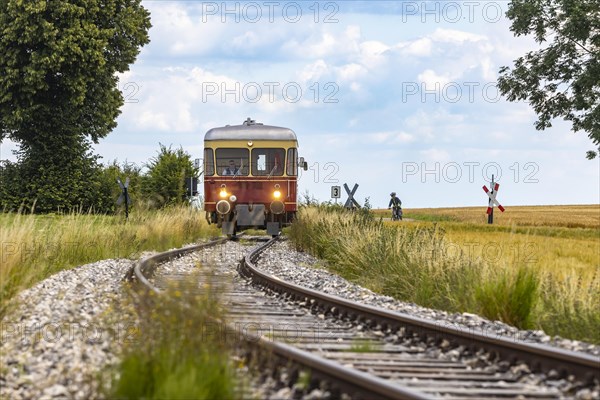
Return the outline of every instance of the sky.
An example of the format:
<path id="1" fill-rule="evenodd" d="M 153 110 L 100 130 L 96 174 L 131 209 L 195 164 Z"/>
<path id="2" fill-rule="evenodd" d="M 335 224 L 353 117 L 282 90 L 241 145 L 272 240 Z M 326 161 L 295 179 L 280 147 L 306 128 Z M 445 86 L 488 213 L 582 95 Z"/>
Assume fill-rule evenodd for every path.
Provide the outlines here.
<path id="1" fill-rule="evenodd" d="M 214 127 L 240 124 L 248 117 L 265 124 L 291 128 L 298 136 L 299 151 L 310 167 L 299 177 L 299 190 L 323 201 L 330 200 L 331 187 L 359 184 L 355 197 L 362 205 L 367 197 L 373 207 L 387 207 L 390 192 L 397 192 L 405 207 L 436 207 L 487 206 L 487 197 L 482 188 L 493 176 L 500 185 L 498 200 L 503 205 L 600 204 L 600 160 L 586 161 L 584 153 L 594 147 L 584 132 L 573 133 L 568 123 L 556 119 L 551 129 L 539 132 L 534 129 L 535 114 L 526 103 L 511 103 L 502 98 L 495 85 L 499 68 L 539 46 L 530 37 L 513 37 L 506 17 L 507 1 L 322 1 L 264 1 L 249 2 L 153 1 L 141 2 L 152 13 L 151 43 L 145 46 L 130 70 L 120 75 L 120 87 L 126 100 L 114 131 L 94 147 L 105 163 L 115 160 L 142 166 L 159 152 L 159 144 L 185 149 L 193 158 L 202 158 L 204 132 Z M 0 159 L 14 159 L 15 144 L 5 140 L 0 147 Z"/>

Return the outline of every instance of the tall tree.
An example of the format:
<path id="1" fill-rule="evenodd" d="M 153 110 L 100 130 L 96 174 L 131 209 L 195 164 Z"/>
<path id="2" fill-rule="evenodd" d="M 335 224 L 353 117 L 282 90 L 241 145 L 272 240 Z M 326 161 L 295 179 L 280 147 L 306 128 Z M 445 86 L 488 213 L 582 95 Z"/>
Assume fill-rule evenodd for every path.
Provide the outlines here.
<path id="1" fill-rule="evenodd" d="M 27 189 L 22 191 L 23 201 L 37 200 L 37 208 L 45 211 L 61 207 L 71 207 L 81 203 L 81 192 L 71 190 L 71 186 L 82 186 L 83 170 L 95 167 L 95 158 L 89 154 L 90 142 L 96 143 L 116 127 L 116 119 L 123 104 L 123 97 L 117 86 L 118 80 L 117 73 L 127 71 L 136 58 L 141 47 L 149 42 L 148 30 L 151 26 L 149 13 L 141 4 L 141 0 L 0 0 L 0 141 L 7 137 L 20 144 L 19 162 L 28 167 L 23 169 L 21 178 L 27 183 Z"/>
<path id="2" fill-rule="evenodd" d="M 595 158 L 600 145 L 600 0 L 512 0 L 506 16 L 512 21 L 511 30 L 517 36 L 533 34 L 536 41 L 543 47 L 539 50 L 531 51 L 516 60 L 513 70 L 505 66 L 500 69 L 500 76 L 498 81 L 500 92 L 511 101 L 528 100 L 538 116 L 535 126 L 537 130 L 543 130 L 552 126 L 551 120 L 558 117 L 571 122 L 573 131 L 585 131 L 596 148 L 587 152 L 587 157 L 591 159 Z"/>

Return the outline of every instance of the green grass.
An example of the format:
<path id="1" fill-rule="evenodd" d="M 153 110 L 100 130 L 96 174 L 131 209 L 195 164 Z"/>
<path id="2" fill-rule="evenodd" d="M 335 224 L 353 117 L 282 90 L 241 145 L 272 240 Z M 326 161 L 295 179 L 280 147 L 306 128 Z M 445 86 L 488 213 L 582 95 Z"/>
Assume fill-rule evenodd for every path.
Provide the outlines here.
<path id="1" fill-rule="evenodd" d="M 115 216 L 84 214 L 46 215 L 0 214 L 0 320 L 4 314 L 11 298 L 21 290 L 34 284 L 59 271 L 103 259 L 133 257 L 146 250 L 160 251 L 175 247 L 209 236 L 218 236 L 218 230 L 208 226 L 204 218 L 204 214 L 191 210 L 188 206 L 154 211 L 147 210 L 134 212 L 126 223 L 122 217 Z"/>
<path id="2" fill-rule="evenodd" d="M 533 313 L 539 294 L 539 277 L 534 270 L 519 266 L 516 272 L 509 270 L 502 270 L 492 279 L 483 282 L 478 285 L 475 295 L 483 314 L 493 319 L 508 321 L 521 328 L 534 328 Z"/>
<path id="3" fill-rule="evenodd" d="M 230 350 L 226 341 L 222 340 L 219 335 L 207 334 L 208 328 L 216 326 L 217 320 L 223 313 L 217 296 L 209 286 L 204 286 L 202 294 L 197 294 L 197 287 L 190 283 L 182 283 L 159 295 L 148 293 L 134 296 L 134 309 L 139 328 L 137 337 L 126 346 L 120 364 L 106 375 L 114 377 L 110 384 L 104 383 L 105 397 L 119 399 L 230 399 L 238 397 L 234 368 L 230 360 Z"/>
<path id="4" fill-rule="evenodd" d="M 600 281 L 598 252 L 600 243 L 598 237 L 590 238 L 587 233 L 595 228 L 567 228 L 563 226 L 552 227 L 544 225 L 529 228 L 524 226 L 479 226 L 471 222 L 411 222 L 385 222 L 365 214 L 350 214 L 321 207 L 301 209 L 298 222 L 291 227 L 289 235 L 297 248 L 309 252 L 325 261 L 328 269 L 346 278 L 380 293 L 424 306 L 455 312 L 472 312 L 494 320 L 498 319 L 523 329 L 544 329 L 547 333 L 600 344 Z M 498 257 L 490 257 L 489 249 L 499 249 Z M 555 228 L 563 234 L 547 234 Z"/>

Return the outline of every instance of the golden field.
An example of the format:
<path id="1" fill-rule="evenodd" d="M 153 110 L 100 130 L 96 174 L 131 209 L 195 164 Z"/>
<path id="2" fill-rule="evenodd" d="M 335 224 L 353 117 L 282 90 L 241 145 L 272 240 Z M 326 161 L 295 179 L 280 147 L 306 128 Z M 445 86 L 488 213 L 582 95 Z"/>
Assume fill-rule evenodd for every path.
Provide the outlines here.
<path id="1" fill-rule="evenodd" d="M 581 279 L 586 280 L 591 279 L 600 272 L 600 205 L 563 205 L 559 206 L 512 206 L 503 213 L 496 209 L 494 213 L 494 224 L 488 225 L 484 207 L 447 208 L 431 209 L 404 209 L 404 216 L 415 221 L 402 221 L 405 226 L 426 226 L 435 224 L 445 230 L 447 239 L 459 246 L 468 255 L 474 258 L 482 258 L 488 263 L 498 266 L 520 264 L 534 265 L 563 278 L 574 273 Z M 377 215 L 387 215 L 389 210 L 376 210 Z M 455 253 L 457 248 L 451 248 Z"/>
<path id="2" fill-rule="evenodd" d="M 494 214 L 494 224 L 502 226 L 542 226 L 576 228 L 600 228 L 600 205 L 552 205 L 550 206 L 508 206 L 503 214 L 495 207 Z M 436 217 L 459 222 L 467 222 L 479 224 L 487 222 L 486 207 L 463 207 L 459 208 L 424 208 L 404 209 L 406 218 L 423 219 L 435 219 Z M 390 213 L 385 209 L 385 216 Z"/>

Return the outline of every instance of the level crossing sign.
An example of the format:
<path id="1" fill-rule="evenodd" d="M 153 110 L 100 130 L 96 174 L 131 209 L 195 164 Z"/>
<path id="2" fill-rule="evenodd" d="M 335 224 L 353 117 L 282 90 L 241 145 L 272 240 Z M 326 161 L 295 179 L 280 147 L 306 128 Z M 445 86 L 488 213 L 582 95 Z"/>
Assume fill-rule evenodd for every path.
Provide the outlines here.
<path id="1" fill-rule="evenodd" d="M 125 207 L 126 219 L 128 219 L 129 209 L 129 205 L 131 205 L 131 200 L 128 192 L 128 188 L 130 181 L 129 177 L 127 177 L 125 183 L 123 184 L 120 178 L 117 178 L 117 182 L 122 191 L 122 192 L 118 199 L 117 200 L 117 205 L 121 205 L 121 204 L 125 203 Z"/>
<path id="2" fill-rule="evenodd" d="M 485 191 L 488 196 L 490 200 L 489 201 L 490 204 L 486 212 L 488 215 L 492 213 L 494 204 L 498 206 L 498 208 L 501 212 L 505 212 L 505 208 L 500 204 L 496 198 L 497 193 L 499 189 L 499 183 L 494 183 L 496 184 L 492 187 L 492 191 L 488 190 L 488 189 L 486 185 L 483 186 L 483 190 Z"/>
<path id="3" fill-rule="evenodd" d="M 497 205 L 500 211 L 503 212 L 505 211 L 505 208 L 500 204 L 496 198 L 499 188 L 499 184 L 494 182 L 494 177 L 492 174 L 492 180 L 490 186 L 490 191 L 485 184 L 482 188 L 489 198 L 488 203 L 488 207 L 486 212 L 488 216 L 488 224 L 493 224 L 493 209 L 494 205 Z"/>
<path id="4" fill-rule="evenodd" d="M 344 188 L 347 194 L 348 194 L 348 198 L 345 203 L 344 207 L 347 208 L 355 208 L 353 207 L 361 208 L 360 204 L 354 199 L 354 194 L 355 194 L 357 190 L 359 185 L 357 184 L 354 185 L 352 190 L 350 190 L 347 184 L 344 184 Z"/>

